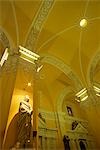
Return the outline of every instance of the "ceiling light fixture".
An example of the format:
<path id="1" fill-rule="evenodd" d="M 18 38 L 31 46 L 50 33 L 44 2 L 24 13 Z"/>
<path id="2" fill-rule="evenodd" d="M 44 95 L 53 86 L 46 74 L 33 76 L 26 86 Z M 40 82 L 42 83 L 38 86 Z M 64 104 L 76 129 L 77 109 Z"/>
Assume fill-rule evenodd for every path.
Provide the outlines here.
<path id="1" fill-rule="evenodd" d="M 82 90 L 78 92 L 75 96 L 76 97 L 75 100 L 79 102 L 80 100 L 80 102 L 85 101 L 88 97 L 87 89 L 85 88 L 82 89 Z"/>
<path id="2" fill-rule="evenodd" d="M 88 95 L 87 95 L 81 99 L 81 101 L 85 101 L 88 97 Z"/>
<path id="3" fill-rule="evenodd" d="M 96 93 L 97 96 L 100 96 L 100 94 Z"/>
<path id="4" fill-rule="evenodd" d="M 93 87 L 95 92 L 97 96 L 100 96 L 100 88 L 94 85 Z"/>
<path id="5" fill-rule="evenodd" d="M 82 19 L 80 22 L 80 26 L 84 28 L 85 27 L 87 26 L 87 20 L 86 19 Z"/>
<path id="6" fill-rule="evenodd" d="M 76 98 L 74 99 L 78 102 L 80 102 L 80 100 Z"/>
<path id="7" fill-rule="evenodd" d="M 75 95 L 78 97 L 80 97 L 83 93 L 87 91 L 86 88 L 84 88 Z"/>

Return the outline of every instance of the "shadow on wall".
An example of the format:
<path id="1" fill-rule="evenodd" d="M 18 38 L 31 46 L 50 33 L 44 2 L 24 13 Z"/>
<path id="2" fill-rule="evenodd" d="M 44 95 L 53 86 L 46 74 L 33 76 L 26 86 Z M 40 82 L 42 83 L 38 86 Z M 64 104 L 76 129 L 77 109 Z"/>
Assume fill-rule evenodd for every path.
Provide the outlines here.
<path id="1" fill-rule="evenodd" d="M 6 130 L 1 131 L 3 130 L 0 130 L 0 150 L 1 150 L 2 146 L 3 139 L 5 131 Z M 1 124 L 0 126 L 1 128 Z"/>
<path id="2" fill-rule="evenodd" d="M 11 121 L 11 122 L 8 128 L 5 141 L 3 148 L 3 149 L 7 149 L 5 150 L 9 149 L 15 145 L 17 141 L 17 123 L 18 117 L 18 113 L 16 114 L 15 115 Z"/>

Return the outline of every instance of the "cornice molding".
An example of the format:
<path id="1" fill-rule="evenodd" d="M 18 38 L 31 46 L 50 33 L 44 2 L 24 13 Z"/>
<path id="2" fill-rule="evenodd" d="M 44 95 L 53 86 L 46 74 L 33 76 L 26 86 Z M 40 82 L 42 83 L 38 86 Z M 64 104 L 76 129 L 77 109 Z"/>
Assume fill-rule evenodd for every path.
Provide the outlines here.
<path id="1" fill-rule="evenodd" d="M 88 123 L 88 121 L 80 118 L 75 117 L 71 117 L 66 114 L 67 113 L 63 112 L 58 111 L 60 112 L 56 112 L 48 111 L 43 109 L 39 109 L 39 111 L 45 119 L 51 120 L 55 120 L 55 116 L 54 115 L 58 116 L 56 115 L 58 114 L 62 120 L 62 117 L 65 122 L 69 120 L 70 121 L 75 121 L 75 120 L 79 122 L 81 122 L 85 123 L 83 122 Z"/>
<path id="2" fill-rule="evenodd" d="M 93 57 L 92 58 L 89 65 L 88 69 L 87 78 L 89 86 L 93 85 L 93 77 L 96 66 L 100 60 L 100 45 L 97 51 Z"/>

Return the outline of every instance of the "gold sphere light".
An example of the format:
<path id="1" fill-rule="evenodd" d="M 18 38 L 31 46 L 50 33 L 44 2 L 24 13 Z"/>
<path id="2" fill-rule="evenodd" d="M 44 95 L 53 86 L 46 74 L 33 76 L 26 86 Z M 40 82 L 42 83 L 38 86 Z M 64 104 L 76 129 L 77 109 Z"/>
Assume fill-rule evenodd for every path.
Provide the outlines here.
<path id="1" fill-rule="evenodd" d="M 29 81 L 28 86 L 31 86 L 31 83 Z"/>
<path id="2" fill-rule="evenodd" d="M 80 22 L 80 26 L 84 28 L 85 27 L 87 26 L 87 20 L 86 19 L 82 19 Z"/>

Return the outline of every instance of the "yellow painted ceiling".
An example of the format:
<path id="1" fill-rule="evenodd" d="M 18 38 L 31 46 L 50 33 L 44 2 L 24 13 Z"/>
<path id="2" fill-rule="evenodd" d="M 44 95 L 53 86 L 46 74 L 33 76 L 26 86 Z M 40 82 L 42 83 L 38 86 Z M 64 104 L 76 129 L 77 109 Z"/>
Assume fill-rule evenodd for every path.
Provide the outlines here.
<path id="1" fill-rule="evenodd" d="M 89 82 L 87 77 L 88 75 L 89 69 L 94 61 L 93 59 L 97 52 L 100 48 L 100 1 L 98 0 L 73 1 L 61 0 L 63 1 L 56 0 L 47 17 L 43 24 L 37 40 L 36 46 L 36 50 L 40 55 L 44 54 L 52 55 L 61 60 L 64 64 L 68 66 L 80 81 L 84 87 L 88 87 Z M 23 0 L 17 1 L 18 0 L 10 1 L 11 0 L 6 1 L 0 0 L 0 26 L 9 36 L 12 40 L 14 44 L 14 48 L 18 48 L 18 45 L 25 45 L 25 41 L 31 27 L 35 19 L 41 5 L 42 1 L 38 0 L 34 1 L 35 0 L 28 1 Z M 57 86 L 57 84 L 61 84 L 62 87 L 68 86 L 75 87 L 75 83 L 66 75 L 63 72 L 53 65 L 48 64 L 44 63 L 44 66 L 40 72 L 40 86 L 42 89 L 46 88 L 50 90 Z M 20 73 L 22 77 L 21 79 L 19 74 L 17 77 L 18 82 L 16 82 L 16 86 L 20 88 L 24 89 L 26 82 L 30 81 L 32 74 L 31 72 L 28 76 L 22 71 Z M 79 25 L 81 19 L 86 18 L 88 23 L 86 28 L 81 28 Z M 100 82 L 100 70 L 95 68 L 96 71 L 94 79 L 96 82 Z M 2 49 L 0 47 L 0 53 L 2 53 Z M 53 90 L 51 90 L 52 96 L 53 94 Z M 60 87 L 59 90 L 60 93 Z M 98 64 L 97 67 L 98 69 Z"/>

